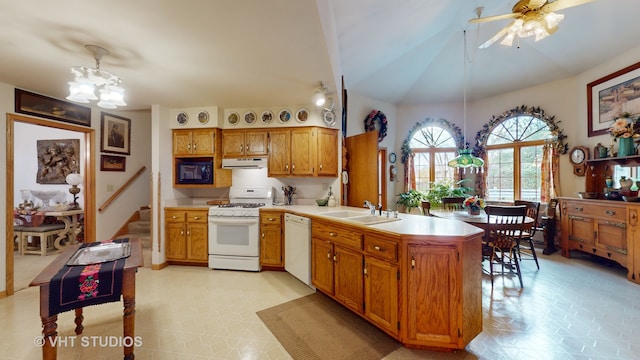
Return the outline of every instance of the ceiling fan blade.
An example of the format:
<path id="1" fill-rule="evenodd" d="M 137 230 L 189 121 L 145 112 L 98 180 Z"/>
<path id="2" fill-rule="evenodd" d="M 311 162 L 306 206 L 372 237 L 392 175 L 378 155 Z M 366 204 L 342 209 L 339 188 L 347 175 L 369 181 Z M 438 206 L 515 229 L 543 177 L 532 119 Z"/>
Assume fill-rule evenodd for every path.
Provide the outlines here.
<path id="1" fill-rule="evenodd" d="M 513 22 L 512 23 L 508 25 L 501 30 L 491 38 L 478 47 L 482 49 L 487 48 L 504 36 L 507 34 L 509 28 L 512 26 Z"/>
<path id="2" fill-rule="evenodd" d="M 509 13 L 511 14 L 507 14 L 492 16 L 481 18 L 474 18 L 469 20 L 469 23 L 478 23 L 494 21 L 503 19 L 514 18 L 522 15 L 519 13 Z"/>
<path id="3" fill-rule="evenodd" d="M 557 0 L 547 4 L 542 7 L 542 11 L 547 12 L 553 12 L 564 9 L 581 5 L 595 1 L 593 0 Z"/>

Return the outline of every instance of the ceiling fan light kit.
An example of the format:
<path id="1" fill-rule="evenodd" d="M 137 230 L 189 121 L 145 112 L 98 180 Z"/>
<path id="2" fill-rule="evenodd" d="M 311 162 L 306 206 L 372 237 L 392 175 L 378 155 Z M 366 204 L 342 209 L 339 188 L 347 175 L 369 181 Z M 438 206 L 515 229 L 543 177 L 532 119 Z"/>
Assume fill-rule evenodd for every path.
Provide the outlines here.
<path id="1" fill-rule="evenodd" d="M 93 54 L 96 64 L 95 68 L 91 68 L 86 66 L 77 66 L 71 67 L 71 72 L 74 77 L 74 81 L 69 82 L 69 95 L 66 99 L 74 102 L 83 103 L 88 103 L 94 100 L 99 100 L 97 106 L 108 109 L 114 109 L 118 107 L 127 105 L 124 101 L 124 94 L 125 90 L 120 85 L 122 82 L 119 77 L 107 71 L 100 69 L 100 60 L 105 55 L 110 55 L 109 51 L 99 46 L 93 45 L 84 45 Z M 96 96 L 96 89 L 98 89 L 100 96 Z"/>
<path id="2" fill-rule="evenodd" d="M 316 107 L 323 107 L 323 104 L 324 106 L 327 99 L 326 98 L 326 94 L 328 90 L 328 89 L 324 86 L 322 81 L 320 81 L 319 84 L 319 89 L 315 91 L 312 97 L 312 101 Z"/>
<path id="3" fill-rule="evenodd" d="M 500 43 L 501 45 L 512 46 L 515 39 L 520 38 L 534 37 L 536 42 L 545 38 L 551 35 L 557 31 L 559 23 L 562 22 L 565 16 L 554 12 L 560 10 L 584 4 L 594 0 L 557 0 L 550 2 L 543 0 L 521 0 L 513 6 L 512 13 L 482 18 L 480 16 L 482 8 L 475 9 L 478 17 L 469 21 L 471 23 L 477 23 L 488 22 L 502 19 L 515 18 L 512 22 L 501 30 L 490 39 L 479 46 L 479 48 L 486 48 L 504 37 Z"/>

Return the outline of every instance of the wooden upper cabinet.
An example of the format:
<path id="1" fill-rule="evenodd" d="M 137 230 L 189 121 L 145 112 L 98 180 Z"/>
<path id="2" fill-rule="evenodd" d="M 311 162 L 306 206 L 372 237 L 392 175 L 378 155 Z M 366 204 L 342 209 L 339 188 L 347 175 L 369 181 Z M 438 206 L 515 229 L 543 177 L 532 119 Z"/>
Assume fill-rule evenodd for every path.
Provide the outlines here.
<path id="1" fill-rule="evenodd" d="M 268 131 L 264 130 L 241 130 L 223 130 L 222 135 L 222 154 L 224 158 L 233 158 L 249 156 L 267 156 Z"/>
<path id="2" fill-rule="evenodd" d="M 268 167 L 268 173 L 269 177 L 286 176 L 290 175 L 291 152 L 290 147 L 290 141 L 291 135 L 290 130 L 274 130 L 269 132 L 269 144 Z"/>
<path id="3" fill-rule="evenodd" d="M 318 128 L 317 133 L 318 133 L 317 166 L 317 176 L 329 176 L 338 177 L 338 129 Z"/>
<path id="4" fill-rule="evenodd" d="M 291 146 L 290 150 L 291 154 L 291 175 L 302 176 L 311 176 L 315 175 L 315 166 L 317 143 L 317 134 L 316 129 L 312 128 L 291 129 Z"/>
<path id="5" fill-rule="evenodd" d="M 215 129 L 201 129 L 197 130 L 187 129 L 177 129 L 173 131 L 173 156 L 196 155 L 200 156 L 203 155 L 214 155 L 215 133 Z"/>
<path id="6" fill-rule="evenodd" d="M 301 177 L 322 176 L 338 177 L 338 131 L 333 129 L 310 127 L 273 130 L 269 132 L 269 177 L 288 177 L 297 176 Z"/>

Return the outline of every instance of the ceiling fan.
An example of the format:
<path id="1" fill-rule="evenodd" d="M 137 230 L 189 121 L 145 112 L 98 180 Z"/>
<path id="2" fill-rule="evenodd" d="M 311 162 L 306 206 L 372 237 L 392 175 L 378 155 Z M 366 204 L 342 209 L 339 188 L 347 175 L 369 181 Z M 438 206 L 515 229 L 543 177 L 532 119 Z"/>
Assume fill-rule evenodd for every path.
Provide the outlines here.
<path id="1" fill-rule="evenodd" d="M 558 28 L 558 24 L 564 19 L 564 15 L 555 13 L 557 11 L 591 2 L 594 0 L 557 0 L 550 2 L 547 0 L 520 0 L 512 7 L 512 13 L 481 18 L 480 15 L 481 10 L 477 9 L 478 17 L 468 21 L 471 23 L 478 23 L 487 22 L 504 19 L 515 18 L 512 22 L 501 30 L 490 39 L 479 46 L 479 48 L 487 48 L 503 37 L 505 38 L 500 42 L 502 45 L 511 46 L 516 37 L 522 38 L 531 36 L 535 36 L 535 42 L 543 39 L 554 33 Z"/>

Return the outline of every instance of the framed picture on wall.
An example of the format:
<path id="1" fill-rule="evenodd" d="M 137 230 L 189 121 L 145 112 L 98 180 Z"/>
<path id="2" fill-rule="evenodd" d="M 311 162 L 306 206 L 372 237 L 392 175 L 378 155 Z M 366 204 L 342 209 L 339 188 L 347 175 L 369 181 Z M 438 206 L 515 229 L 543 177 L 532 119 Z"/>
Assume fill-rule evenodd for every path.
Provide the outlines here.
<path id="1" fill-rule="evenodd" d="M 608 133 L 608 130 L 616 118 L 623 114 L 627 113 L 631 116 L 635 117 L 640 114 L 640 94 L 637 90 L 640 86 L 640 62 L 639 62 L 587 84 L 587 90 L 588 136 L 591 137 Z"/>
<path id="2" fill-rule="evenodd" d="M 126 157 L 120 156 L 105 155 L 101 155 L 100 164 L 100 171 L 118 171 L 122 172 L 126 171 Z"/>
<path id="3" fill-rule="evenodd" d="M 91 108 L 60 100 L 15 88 L 15 112 L 70 123 L 91 127 Z"/>
<path id="4" fill-rule="evenodd" d="M 126 118 L 102 112 L 101 113 L 101 152 L 130 155 L 131 124 L 131 120 Z"/>

